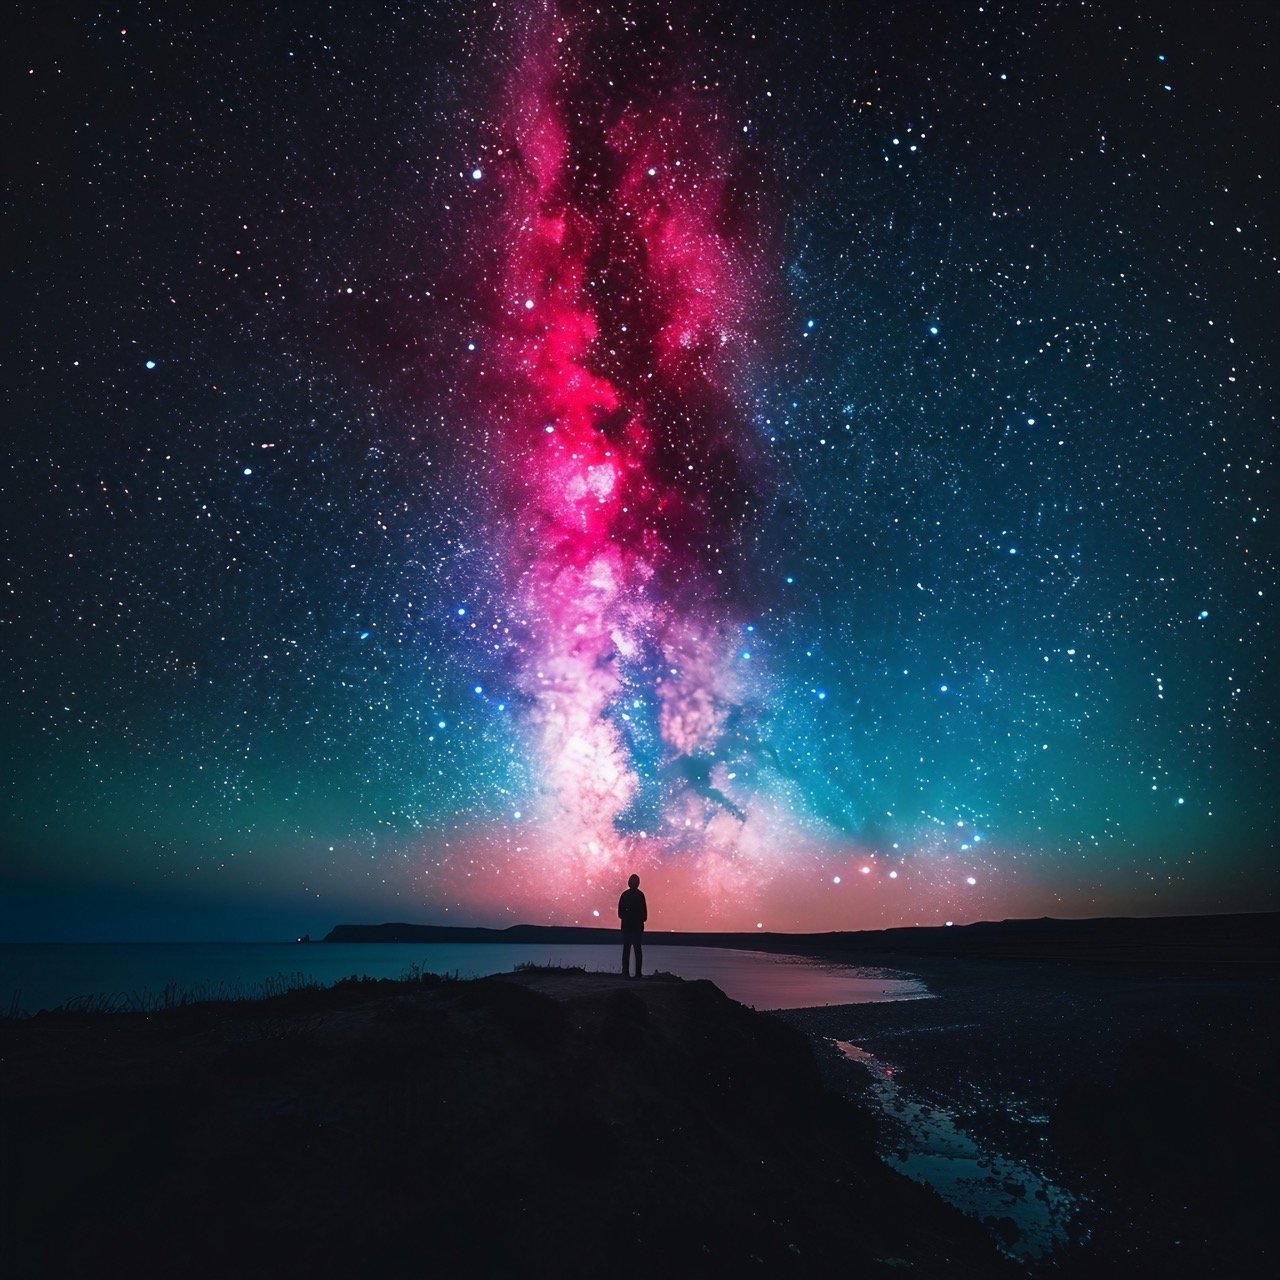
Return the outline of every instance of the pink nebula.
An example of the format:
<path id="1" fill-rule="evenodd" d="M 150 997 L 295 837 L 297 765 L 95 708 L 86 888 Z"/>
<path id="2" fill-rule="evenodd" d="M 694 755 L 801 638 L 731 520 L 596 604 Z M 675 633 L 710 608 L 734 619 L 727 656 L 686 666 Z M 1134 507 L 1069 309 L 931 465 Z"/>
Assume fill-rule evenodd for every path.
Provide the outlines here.
<path id="1" fill-rule="evenodd" d="M 577 10 L 534 17 L 508 92 L 509 140 L 486 167 L 502 185 L 505 204 L 494 299 L 506 385 L 491 407 L 497 438 L 496 520 L 504 559 L 524 735 L 540 782 L 517 834 L 490 832 L 476 841 L 484 854 L 445 867 L 450 890 L 461 901 L 509 900 L 572 916 L 635 869 L 659 874 L 680 896 L 690 926 L 757 903 L 801 837 L 785 787 L 760 787 L 758 719 L 767 678 L 744 649 L 743 627 L 759 605 L 744 582 L 745 540 L 765 475 L 740 395 L 745 372 L 758 362 L 752 324 L 766 267 L 752 188 L 723 104 L 682 85 L 678 40 L 630 31 L 616 16 Z"/>

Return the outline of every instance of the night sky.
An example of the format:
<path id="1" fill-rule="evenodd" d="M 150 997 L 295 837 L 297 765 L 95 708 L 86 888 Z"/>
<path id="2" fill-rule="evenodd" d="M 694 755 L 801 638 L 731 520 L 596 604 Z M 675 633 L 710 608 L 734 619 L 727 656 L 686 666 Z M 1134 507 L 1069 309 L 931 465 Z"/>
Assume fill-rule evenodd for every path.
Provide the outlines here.
<path id="1" fill-rule="evenodd" d="M 7 35 L 9 250 L 5 401 L 1 938 L 269 938 L 351 921 L 610 923 L 628 872 L 640 872 L 654 928 L 816 930 L 1038 915 L 1169 914 L 1276 907 L 1274 414 L 1276 138 L 1271 6 L 1094 3 L 368 3 L 357 5 L 26 5 Z"/>

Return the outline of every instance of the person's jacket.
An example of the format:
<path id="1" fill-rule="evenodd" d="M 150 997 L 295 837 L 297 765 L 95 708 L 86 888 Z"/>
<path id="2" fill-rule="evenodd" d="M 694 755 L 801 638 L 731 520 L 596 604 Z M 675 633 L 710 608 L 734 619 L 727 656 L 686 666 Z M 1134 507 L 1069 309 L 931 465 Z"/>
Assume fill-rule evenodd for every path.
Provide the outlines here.
<path id="1" fill-rule="evenodd" d="M 629 888 L 621 894 L 618 906 L 618 914 L 621 922 L 623 932 L 642 932 L 647 918 L 647 906 L 644 893 L 637 888 Z"/>

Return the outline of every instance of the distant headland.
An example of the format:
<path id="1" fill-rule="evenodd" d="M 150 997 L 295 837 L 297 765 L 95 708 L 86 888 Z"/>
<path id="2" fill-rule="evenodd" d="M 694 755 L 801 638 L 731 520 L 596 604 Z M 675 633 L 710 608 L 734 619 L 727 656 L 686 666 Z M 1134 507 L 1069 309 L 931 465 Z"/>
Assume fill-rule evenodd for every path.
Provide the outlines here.
<path id="1" fill-rule="evenodd" d="M 927 926 L 824 933 L 722 932 L 648 932 L 645 938 L 650 945 L 678 945 L 729 948 L 791 954 L 873 958 L 900 956 L 1055 962 L 1265 965 L 1280 965 L 1280 911 L 1236 914 L 1171 917 L 1115 917 L 1088 919 L 1019 919 L 951 926 Z M 614 944 L 617 930 L 596 927 L 517 925 L 502 929 L 405 923 L 337 924 L 322 940 L 327 943 L 437 943 Z"/>

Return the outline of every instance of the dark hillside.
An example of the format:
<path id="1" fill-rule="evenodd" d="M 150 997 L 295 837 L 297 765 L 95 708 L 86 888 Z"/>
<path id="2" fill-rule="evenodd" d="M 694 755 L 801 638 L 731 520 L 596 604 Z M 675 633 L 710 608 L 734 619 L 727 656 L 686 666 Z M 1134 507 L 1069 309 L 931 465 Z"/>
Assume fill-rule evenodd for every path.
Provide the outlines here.
<path id="1" fill-rule="evenodd" d="M 999 1276 L 1005 1270 L 980 1230 L 889 1170 L 872 1154 L 870 1116 L 824 1092 L 805 1037 L 781 1021 L 735 1004 L 709 983 L 616 978 L 561 971 L 461 982 L 353 982 L 254 1003 L 192 1006 L 154 1015 L 55 1014 L 0 1024 L 3 1082 L 5 1247 L 14 1275 L 74 1275 L 112 1268 L 140 1276 L 707 1275 Z"/>

